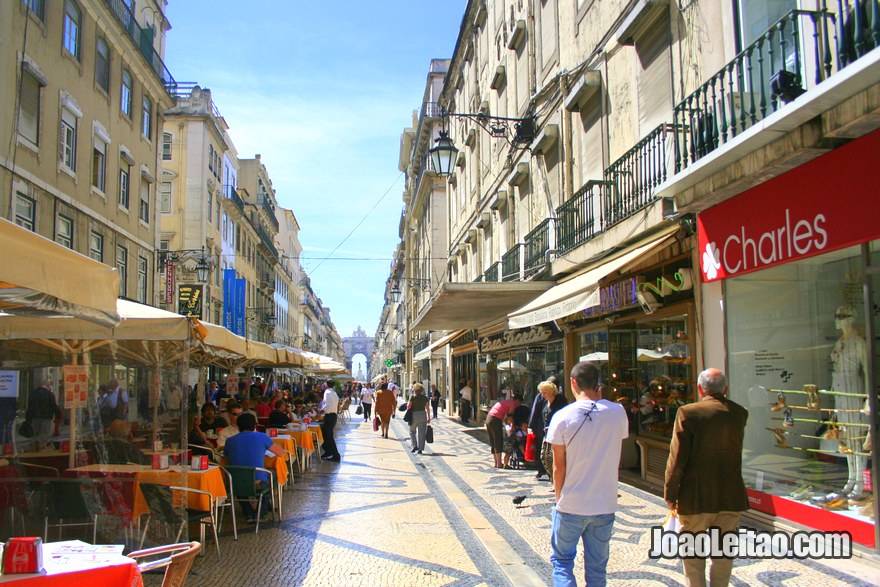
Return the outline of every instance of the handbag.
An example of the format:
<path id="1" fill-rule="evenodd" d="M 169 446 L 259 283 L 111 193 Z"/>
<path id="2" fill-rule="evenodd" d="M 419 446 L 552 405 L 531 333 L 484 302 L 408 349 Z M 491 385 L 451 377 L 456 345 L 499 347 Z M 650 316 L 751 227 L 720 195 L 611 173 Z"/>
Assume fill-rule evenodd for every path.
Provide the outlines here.
<path id="1" fill-rule="evenodd" d="M 403 419 L 406 423 L 411 424 L 412 424 L 413 418 L 412 411 L 410 410 L 406 410 L 405 415 L 404 413 Z"/>
<path id="2" fill-rule="evenodd" d="M 34 436 L 34 432 L 31 420 L 24 420 L 20 426 L 18 431 L 19 435 L 25 438 L 30 438 Z"/>
<path id="3" fill-rule="evenodd" d="M 425 438 L 425 442 L 428 443 L 433 443 L 434 441 L 434 435 L 432 426 L 429 424 L 426 429 Z"/>
<path id="4" fill-rule="evenodd" d="M 553 453 L 552 444 L 546 440 L 544 440 L 541 447 L 540 458 L 545 470 L 551 475 L 553 471 Z"/>
<path id="5" fill-rule="evenodd" d="M 526 443 L 525 447 L 524 456 L 525 460 L 529 462 L 533 462 L 536 460 L 535 449 L 535 436 L 533 432 L 529 432 L 526 439 Z"/>
<path id="6" fill-rule="evenodd" d="M 356 415 L 362 415 L 363 413 L 363 409 L 362 405 L 358 405 L 356 409 Z"/>
<path id="7" fill-rule="evenodd" d="M 379 430 L 380 420 L 378 416 L 373 417 L 373 431 L 377 431 Z"/>

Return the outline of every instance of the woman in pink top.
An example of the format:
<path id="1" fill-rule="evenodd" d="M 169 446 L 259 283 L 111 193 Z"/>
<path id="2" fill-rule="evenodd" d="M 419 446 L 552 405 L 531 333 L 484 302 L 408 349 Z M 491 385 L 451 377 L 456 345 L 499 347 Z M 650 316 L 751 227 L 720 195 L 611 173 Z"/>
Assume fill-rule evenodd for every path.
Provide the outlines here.
<path id="1" fill-rule="evenodd" d="M 513 394 L 512 398 L 499 401 L 489 410 L 486 422 L 486 427 L 488 432 L 490 447 L 494 460 L 494 466 L 497 468 L 502 468 L 503 436 L 503 423 L 506 416 L 514 411 L 522 402 L 522 397 L 518 394 Z"/>

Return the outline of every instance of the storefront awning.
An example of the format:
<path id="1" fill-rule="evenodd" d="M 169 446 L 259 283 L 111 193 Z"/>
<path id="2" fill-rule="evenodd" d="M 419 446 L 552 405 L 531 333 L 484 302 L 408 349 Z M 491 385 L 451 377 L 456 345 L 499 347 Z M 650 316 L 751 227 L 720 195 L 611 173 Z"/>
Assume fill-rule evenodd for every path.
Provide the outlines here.
<path id="1" fill-rule="evenodd" d="M 560 283 L 529 303 L 508 315 L 508 328 L 523 328 L 559 319 L 599 304 L 600 300 L 598 285 L 599 281 L 661 245 L 668 239 L 672 237 L 670 233 L 638 246 L 581 274 Z"/>
<path id="2" fill-rule="evenodd" d="M 504 319 L 508 313 L 533 299 L 554 285 L 551 281 L 527 281 L 525 282 L 507 282 L 443 283 L 439 290 L 421 312 L 412 325 L 412 330 L 419 331 L 444 330 L 467 328 L 475 328 Z"/>
<path id="3" fill-rule="evenodd" d="M 0 257 L 0 311 L 11 314 L 50 316 L 71 316 L 108 327 L 119 325 L 120 316 L 117 312 L 116 296 L 119 290 L 119 276 L 117 270 L 57 244 L 52 241 L 0 218 L 0 247 L 4 253 Z"/>
<path id="4" fill-rule="evenodd" d="M 413 356 L 413 361 L 415 362 L 429 359 L 430 357 L 431 351 L 430 347 L 426 347 L 417 353 Z"/>
<path id="5" fill-rule="evenodd" d="M 453 340 L 463 334 L 468 329 L 460 329 L 452 332 L 446 335 L 434 342 L 429 346 L 429 350 L 433 352 L 434 351 L 447 345 Z"/>

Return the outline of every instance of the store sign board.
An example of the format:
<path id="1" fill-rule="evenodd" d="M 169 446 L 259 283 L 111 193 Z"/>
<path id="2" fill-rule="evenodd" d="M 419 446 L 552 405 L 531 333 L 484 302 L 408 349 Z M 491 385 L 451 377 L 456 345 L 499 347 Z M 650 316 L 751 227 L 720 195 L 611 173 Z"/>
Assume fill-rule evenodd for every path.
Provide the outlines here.
<path id="1" fill-rule="evenodd" d="M 599 289 L 600 301 L 598 305 L 587 308 L 583 312 L 584 317 L 594 317 L 638 306 L 637 294 L 639 290 L 640 280 L 638 277 L 634 276 L 603 286 Z"/>
<path id="2" fill-rule="evenodd" d="M 880 150 L 880 129 L 784 174 L 761 184 L 698 215 L 698 234 L 701 273 L 704 283 L 744 274 L 865 242 L 880 237 L 880 227 L 870 206 L 880 188 L 880 178 L 875 171 L 877 154 Z"/>
<path id="3" fill-rule="evenodd" d="M 180 284 L 178 292 L 178 313 L 190 317 L 201 318 L 202 312 L 203 286 L 199 285 L 188 285 Z"/>
<path id="4" fill-rule="evenodd" d="M 14 398 L 18 398 L 19 378 L 19 371 L 13 370 L 0 370 L 0 397 Z"/>
<path id="5" fill-rule="evenodd" d="M 64 408 L 81 408 L 87 406 L 89 386 L 88 365 L 65 365 L 62 367 L 63 375 Z"/>
<path id="6" fill-rule="evenodd" d="M 496 352 L 503 349 L 531 344 L 548 340 L 554 334 L 552 329 L 542 326 L 538 326 L 525 330 L 505 330 L 500 336 L 494 337 L 485 337 L 480 340 L 479 348 L 481 353 Z"/>

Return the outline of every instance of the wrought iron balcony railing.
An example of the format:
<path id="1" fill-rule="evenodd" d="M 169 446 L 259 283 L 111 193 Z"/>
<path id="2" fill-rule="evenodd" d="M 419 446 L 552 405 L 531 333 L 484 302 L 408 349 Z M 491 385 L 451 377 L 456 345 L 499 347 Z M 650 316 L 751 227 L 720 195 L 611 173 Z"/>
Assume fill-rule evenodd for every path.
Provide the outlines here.
<path id="1" fill-rule="evenodd" d="M 675 127 L 664 122 L 650 133 L 604 171 L 604 189 L 601 231 L 631 216 L 655 200 L 654 188 L 666 180 L 674 158 L 673 149 L 675 141 L 671 138 Z"/>
<path id="2" fill-rule="evenodd" d="M 268 198 L 264 195 L 260 195 L 258 198 L 259 202 L 263 209 L 270 222 L 274 227 L 276 231 L 279 230 L 279 224 L 277 219 L 275 215 L 275 211 L 270 202 Z"/>
<path id="3" fill-rule="evenodd" d="M 501 264 L 501 281 L 505 282 L 512 281 L 523 281 L 523 276 L 522 272 L 525 246 L 523 243 L 518 243 L 510 248 L 502 257 Z"/>
<path id="4" fill-rule="evenodd" d="M 524 255 L 524 273 L 528 275 L 536 270 L 541 268 L 546 262 L 546 254 L 551 246 L 551 238 L 553 227 L 555 223 L 554 219 L 549 218 L 544 220 L 525 236 L 524 241 L 525 250 Z"/>
<path id="5" fill-rule="evenodd" d="M 223 186 L 222 190 L 224 197 L 232 201 L 239 210 L 244 214 L 244 203 L 242 199 L 237 192 L 236 186 L 227 184 Z"/>
<path id="6" fill-rule="evenodd" d="M 122 27 L 128 34 L 143 57 L 162 83 L 167 92 L 173 96 L 177 84 L 170 72 L 153 46 L 154 31 L 150 29 L 144 29 L 137 23 L 134 15 L 123 0 L 105 0 L 106 4 Z"/>
<path id="7" fill-rule="evenodd" d="M 728 141 L 857 60 L 880 43 L 880 2 L 876 0 L 837 0 L 830 10 L 791 10 L 674 108 L 675 127 L 683 130 L 676 138 L 675 169 L 676 173 Z"/>
<path id="8" fill-rule="evenodd" d="M 556 241 L 559 254 L 564 254 L 578 247 L 592 238 L 601 231 L 601 195 L 602 181 L 590 180 L 575 193 L 572 198 L 565 202 L 556 209 Z"/>
<path id="9" fill-rule="evenodd" d="M 499 282 L 499 271 L 501 263 L 500 261 L 496 261 L 491 265 L 487 268 L 483 275 L 483 281 L 488 282 Z"/>
<path id="10" fill-rule="evenodd" d="M 278 252 L 274 243 L 274 241 L 268 234 L 261 224 L 255 223 L 254 226 L 263 244 L 267 249 L 277 260 L 278 256 Z"/>

